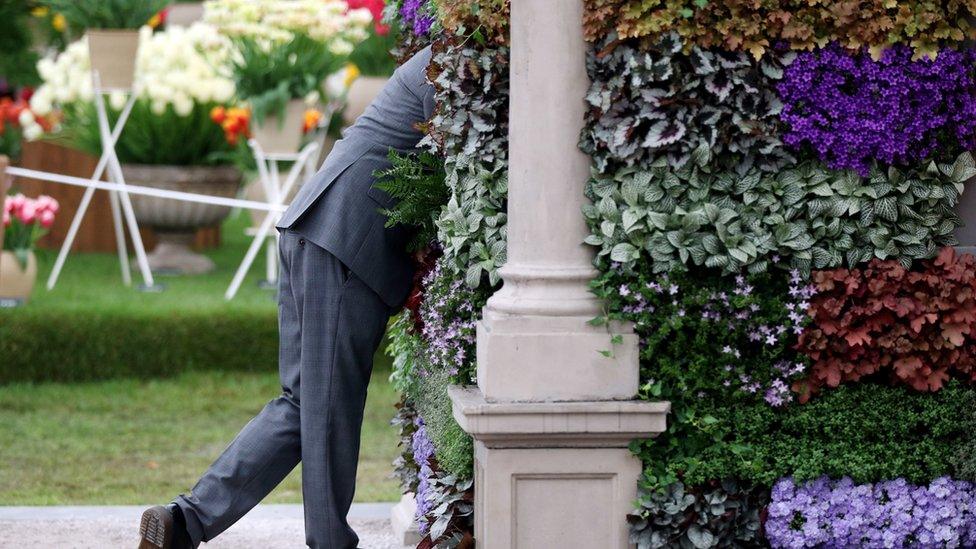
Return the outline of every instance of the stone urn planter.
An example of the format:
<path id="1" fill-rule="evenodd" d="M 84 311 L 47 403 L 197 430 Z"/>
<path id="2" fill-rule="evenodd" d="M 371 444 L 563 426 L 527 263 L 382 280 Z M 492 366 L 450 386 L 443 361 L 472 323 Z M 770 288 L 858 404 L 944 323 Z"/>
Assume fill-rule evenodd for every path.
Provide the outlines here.
<path id="1" fill-rule="evenodd" d="M 89 29 L 87 35 L 92 71 L 98 73 L 102 90 L 128 90 L 132 88 L 135 73 L 136 57 L 139 45 L 139 30 Z"/>
<path id="2" fill-rule="evenodd" d="M 158 244 L 148 257 L 151 270 L 163 274 L 201 274 L 210 272 L 216 267 L 209 258 L 190 250 L 197 228 L 217 226 L 231 213 L 229 207 L 168 199 L 131 195 L 133 208 L 140 226 L 151 227 L 157 234 Z M 233 166 L 175 166 L 123 165 L 123 174 L 127 183 L 161 189 L 228 198 L 235 198 L 241 185 L 242 174 Z"/>
<path id="3" fill-rule="evenodd" d="M 368 106 L 378 95 L 380 91 L 390 78 L 386 77 L 366 76 L 360 76 L 353 81 L 347 93 L 346 102 L 346 107 L 343 113 L 343 119 L 346 124 L 352 124 L 365 110 Z"/>
<path id="4" fill-rule="evenodd" d="M 0 254 L 0 307 L 11 307 L 26 303 L 32 293 L 37 277 L 37 263 L 33 251 L 29 252 L 26 265 L 22 265 L 13 252 L 3 250 Z"/>
<path id="5" fill-rule="evenodd" d="M 272 154 L 285 154 L 297 152 L 301 145 L 303 136 L 304 116 L 307 107 L 304 101 L 299 99 L 293 99 L 287 103 L 283 121 L 278 114 L 269 115 L 262 121 L 252 120 L 251 126 L 253 138 L 258 142 L 265 153 Z"/>
<path id="6" fill-rule="evenodd" d="M 166 21 L 167 26 L 189 26 L 198 21 L 203 19 L 204 11 L 203 2 L 177 2 L 169 6 L 169 10 L 167 14 Z"/>

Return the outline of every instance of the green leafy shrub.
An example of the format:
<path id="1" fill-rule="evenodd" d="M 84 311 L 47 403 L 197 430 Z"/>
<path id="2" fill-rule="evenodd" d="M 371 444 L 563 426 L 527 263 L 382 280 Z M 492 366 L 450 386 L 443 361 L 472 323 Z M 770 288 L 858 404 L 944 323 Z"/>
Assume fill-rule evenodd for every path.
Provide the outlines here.
<path id="1" fill-rule="evenodd" d="M 919 55 L 935 53 L 940 42 L 958 43 L 973 36 L 973 29 L 969 18 L 976 14 L 976 7 L 970 0 L 949 0 L 937 2 L 926 0 L 723 0 L 585 0 L 584 32 L 591 39 L 598 39 L 614 31 L 625 37 L 637 37 L 675 31 L 691 43 L 705 47 L 719 47 L 734 51 L 748 51 L 758 58 L 781 40 L 795 49 L 811 49 L 835 40 L 848 48 L 867 46 L 878 48 L 897 43 L 910 44 Z"/>
<path id="2" fill-rule="evenodd" d="M 57 381 L 62 382 L 89 381 L 122 377 L 148 378 L 174 375 L 182 371 L 211 370 L 262 372 L 275 371 L 277 360 L 278 330 L 273 312 L 223 311 L 204 310 L 195 312 L 160 314 L 150 311 L 139 313 L 100 312 L 82 308 L 60 311 L 27 308 L 0 314 L 0 383 Z"/>
<path id="3" fill-rule="evenodd" d="M 907 385 L 918 391 L 938 391 L 950 377 L 969 383 L 976 381 L 976 258 L 968 254 L 958 255 L 953 248 L 944 248 L 936 259 L 925 262 L 912 272 L 896 262 L 874 260 L 863 268 L 816 271 L 812 277 L 819 291 L 812 300 L 809 313 L 814 321 L 800 337 L 798 349 L 813 359 L 810 378 L 800 384 L 805 391 L 882 376 L 894 383 Z"/>
<path id="4" fill-rule="evenodd" d="M 741 163 L 754 164 L 763 171 L 775 171 L 795 161 L 782 145 L 779 115 L 783 107 L 775 91 L 775 85 L 795 55 L 790 52 L 768 55 L 758 62 L 745 54 L 693 48 L 687 53 L 682 53 L 682 39 L 676 33 L 666 33 L 655 39 L 620 43 L 613 34 L 591 48 L 587 60 L 587 68 L 592 83 L 586 97 L 589 108 L 580 148 L 592 157 L 597 170 L 605 174 L 629 166 L 645 168 L 665 159 L 672 168 L 678 169 L 687 164 L 697 149 L 709 149 L 711 162 L 730 167 Z"/>
<path id="5" fill-rule="evenodd" d="M 710 148 L 700 147 L 692 152 L 692 160 L 676 171 L 661 158 L 648 169 L 624 168 L 607 177 L 595 172 L 587 191 L 595 204 L 584 206 L 584 213 L 593 230 L 585 242 L 599 247 L 598 258 L 632 268 L 640 261 L 650 260 L 655 272 L 665 272 L 693 265 L 719 269 L 726 273 L 766 271 L 772 256 L 781 256 L 786 264 L 808 274 L 810 270 L 857 264 L 874 258 L 897 260 L 908 266 L 913 259 L 932 257 L 942 246 L 955 244 L 953 232 L 962 223 L 954 209 L 965 182 L 976 174 L 976 165 L 970 152 L 961 154 L 951 166 L 931 163 L 921 169 L 903 170 L 892 167 L 883 172 L 876 167 L 867 179 L 852 172 L 833 172 L 812 161 L 772 174 L 764 174 L 755 169 L 713 171 Z"/>
<path id="6" fill-rule="evenodd" d="M 77 31 L 88 29 L 136 29 L 148 23 L 150 19 L 169 4 L 172 0 L 41 0 L 42 4 L 48 7 L 53 11 L 63 15 L 69 27 Z"/>
<path id="7" fill-rule="evenodd" d="M 28 21 L 30 11 L 28 3 L 18 0 L 0 0 L 0 51 L 4 52 L 0 60 L 0 78 L 5 79 L 10 93 L 22 86 L 35 86 L 40 82 L 36 67 L 39 56 L 32 46 L 34 40 Z"/>
<path id="8" fill-rule="evenodd" d="M 434 444 L 438 463 L 443 470 L 458 477 L 468 479 L 473 478 L 473 442 L 470 436 L 462 430 L 453 417 L 451 401 L 447 395 L 447 387 L 453 383 L 449 372 L 437 371 L 420 378 L 416 387 L 420 393 L 407 395 L 414 403 L 419 414 L 423 419 L 430 437 Z"/>
<path id="9" fill-rule="evenodd" d="M 630 541 L 641 549 L 670 547 L 695 548 L 759 546 L 763 536 L 761 526 L 761 510 L 769 501 L 768 491 L 730 481 L 713 482 L 697 487 L 689 487 L 680 482 L 675 482 L 663 490 L 639 488 L 638 509 L 627 517 L 630 527 Z"/>
<path id="10" fill-rule="evenodd" d="M 268 115 L 282 115 L 289 100 L 301 99 L 318 92 L 326 77 L 341 69 L 348 56 L 337 53 L 316 40 L 302 34 L 296 34 L 289 40 L 270 44 L 264 40 L 248 37 L 241 37 L 234 39 L 240 55 L 233 61 L 233 74 L 238 96 L 250 104 L 255 122 L 261 125 Z"/>
<path id="11" fill-rule="evenodd" d="M 232 151 L 220 126 L 210 119 L 211 109 L 221 105 L 217 103 L 193 102 L 191 110 L 184 115 L 177 113 L 173 105 L 165 105 L 161 113 L 155 109 L 150 99 L 140 98 L 134 105 L 125 127 L 116 144 L 116 150 L 121 163 L 187 166 L 220 164 L 227 163 Z M 98 127 L 96 109 L 92 103 L 78 101 L 63 106 L 62 111 L 69 121 L 63 125 L 63 135 L 75 147 L 96 156 L 101 154 L 101 136 Z M 114 124 L 119 114 L 118 110 L 110 109 L 109 115 L 110 123 Z"/>
<path id="12" fill-rule="evenodd" d="M 791 476 L 798 481 L 810 480 L 826 475 L 832 478 L 851 477 L 855 483 L 867 483 L 902 477 L 913 483 L 925 483 L 944 475 L 971 481 L 972 461 L 962 450 L 972 447 L 976 393 L 951 381 L 939 392 L 931 394 L 873 384 L 855 384 L 831 390 L 805 404 L 777 410 L 762 403 L 750 403 L 737 398 L 698 400 L 693 406 L 698 417 L 713 417 L 713 421 L 699 423 L 696 430 L 683 429 L 676 421 L 661 438 L 635 445 L 648 466 L 644 481 L 652 486 L 676 477 L 691 485 L 700 484 L 716 478 L 733 478 L 768 486 L 781 477 Z M 697 444 L 699 448 L 694 453 L 686 452 Z"/>

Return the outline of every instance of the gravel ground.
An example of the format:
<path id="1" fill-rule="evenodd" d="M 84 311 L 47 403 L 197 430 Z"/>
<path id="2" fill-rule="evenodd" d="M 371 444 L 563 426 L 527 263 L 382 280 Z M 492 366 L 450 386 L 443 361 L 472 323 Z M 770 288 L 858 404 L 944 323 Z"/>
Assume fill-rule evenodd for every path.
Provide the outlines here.
<path id="1" fill-rule="evenodd" d="M 135 548 L 138 544 L 138 523 L 144 507 L 132 506 L 114 507 L 0 507 L 0 548 L 79 549 Z M 303 513 L 300 505 L 261 505 L 212 542 L 200 546 L 207 549 L 271 549 L 304 547 Z M 360 537 L 360 546 L 367 549 L 404 549 L 393 537 L 389 519 L 391 504 L 355 504 L 350 514 L 350 523 Z"/>

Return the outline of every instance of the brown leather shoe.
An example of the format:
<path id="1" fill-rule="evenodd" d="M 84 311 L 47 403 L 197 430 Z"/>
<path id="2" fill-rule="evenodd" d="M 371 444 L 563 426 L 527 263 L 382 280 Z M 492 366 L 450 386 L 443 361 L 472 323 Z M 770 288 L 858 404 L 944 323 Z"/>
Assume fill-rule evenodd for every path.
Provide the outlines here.
<path id="1" fill-rule="evenodd" d="M 141 541 L 137 549 L 173 549 L 174 523 L 174 518 L 172 513 L 164 506 L 155 506 L 145 511 L 142 516 L 140 526 L 140 531 Z"/>

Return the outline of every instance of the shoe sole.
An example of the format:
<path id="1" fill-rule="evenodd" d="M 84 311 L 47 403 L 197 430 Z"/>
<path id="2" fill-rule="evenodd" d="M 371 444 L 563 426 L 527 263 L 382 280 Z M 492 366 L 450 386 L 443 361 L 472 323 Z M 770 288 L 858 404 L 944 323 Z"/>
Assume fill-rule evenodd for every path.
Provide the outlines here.
<path id="1" fill-rule="evenodd" d="M 154 507 L 145 511 L 142 516 L 140 524 L 140 532 L 141 540 L 138 549 L 169 549 L 171 545 L 173 524 L 172 518 L 167 510 L 162 507 Z"/>

